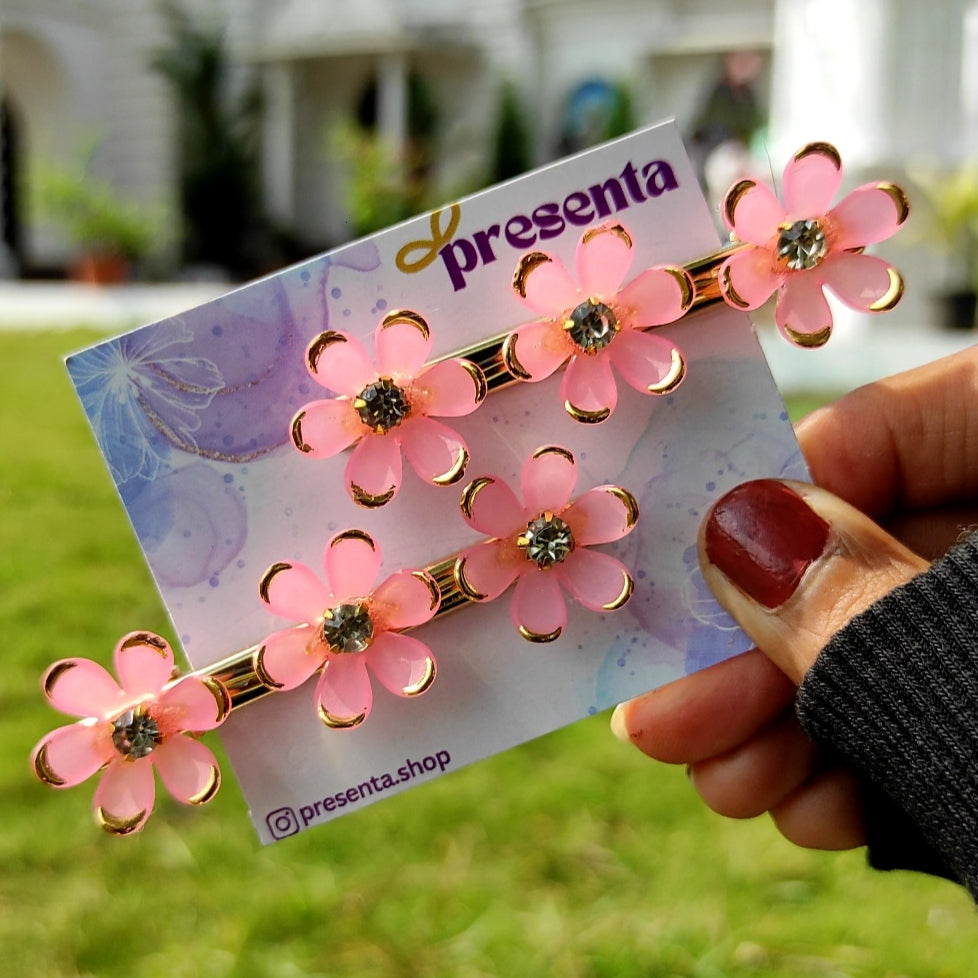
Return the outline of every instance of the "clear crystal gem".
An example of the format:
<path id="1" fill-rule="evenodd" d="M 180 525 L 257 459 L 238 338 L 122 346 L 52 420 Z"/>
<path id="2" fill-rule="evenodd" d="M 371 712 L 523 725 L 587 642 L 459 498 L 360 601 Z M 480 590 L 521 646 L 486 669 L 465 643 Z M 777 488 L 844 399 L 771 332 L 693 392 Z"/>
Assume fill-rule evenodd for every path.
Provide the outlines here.
<path id="1" fill-rule="evenodd" d="M 571 311 L 565 323 L 565 328 L 573 341 L 585 353 L 592 354 L 605 347 L 611 342 L 618 330 L 618 322 L 614 312 L 609 306 L 593 298 L 589 298 Z"/>
<path id="2" fill-rule="evenodd" d="M 517 545 L 524 551 L 526 558 L 533 561 L 542 569 L 547 569 L 564 560 L 574 548 L 575 544 L 573 534 L 569 525 L 556 515 L 546 512 L 529 522 L 525 530 L 517 540 Z"/>
<path id="3" fill-rule="evenodd" d="M 359 602 L 338 605 L 325 613 L 322 626 L 322 637 L 332 651 L 342 653 L 362 652 L 369 646 L 373 637 L 373 623 L 364 604 Z"/>
<path id="4" fill-rule="evenodd" d="M 114 721 L 112 739 L 116 750 L 124 756 L 138 759 L 149 755 L 162 741 L 162 735 L 155 719 L 142 708 L 136 708 L 125 713 Z"/>
<path id="5" fill-rule="evenodd" d="M 814 219 L 798 220 L 781 231 L 777 241 L 778 257 L 790 270 L 802 270 L 814 268 L 821 262 L 828 250 L 825 235 L 818 221 Z"/>
<path id="6" fill-rule="evenodd" d="M 363 389 L 354 401 L 354 405 L 362 422 L 380 432 L 386 432 L 400 424 L 410 414 L 410 405 L 404 391 L 389 378 L 381 378 Z"/>

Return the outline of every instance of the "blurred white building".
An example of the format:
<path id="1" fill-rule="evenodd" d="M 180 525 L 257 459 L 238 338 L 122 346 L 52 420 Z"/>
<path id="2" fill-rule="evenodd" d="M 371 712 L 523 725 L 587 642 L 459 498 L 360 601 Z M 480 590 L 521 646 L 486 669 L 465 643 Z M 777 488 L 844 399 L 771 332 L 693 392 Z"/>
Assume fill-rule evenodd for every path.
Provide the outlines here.
<path id="1" fill-rule="evenodd" d="M 345 201 L 346 167 L 330 141 L 338 123 L 370 108 L 372 124 L 395 146 L 407 139 L 410 83 L 422 78 L 439 112 L 433 180 L 449 197 L 476 180 L 486 158 L 504 80 L 516 84 L 532 126 L 534 161 L 548 161 L 586 135 L 588 98 L 614 85 L 628 86 L 636 125 L 672 116 L 689 133 L 732 52 L 753 52 L 749 81 L 761 115 L 769 118 L 769 143 L 774 160 L 813 138 L 836 140 L 848 164 L 887 172 L 923 152 L 947 163 L 978 152 L 978 0 L 727 0 L 277 0 L 184 0 L 182 6 L 205 21 L 222 22 L 236 65 L 259 73 L 264 91 L 263 182 L 270 214 L 310 243 L 335 243 L 350 237 Z M 84 146 L 99 139 L 92 170 L 147 203 L 174 200 L 176 112 L 166 82 L 149 68 L 150 58 L 168 41 L 158 0 L 0 0 L 0 81 L 7 118 L 3 152 L 5 235 L 28 265 L 48 265 L 64 257 L 67 242 L 35 224 L 22 187 L 36 162 L 76 164 Z"/>

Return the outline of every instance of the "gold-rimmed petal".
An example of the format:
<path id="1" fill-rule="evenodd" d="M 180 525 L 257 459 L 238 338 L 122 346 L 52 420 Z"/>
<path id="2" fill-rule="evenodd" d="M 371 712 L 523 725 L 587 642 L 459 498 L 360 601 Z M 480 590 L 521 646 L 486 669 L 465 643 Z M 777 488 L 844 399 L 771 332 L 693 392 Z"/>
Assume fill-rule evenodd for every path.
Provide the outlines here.
<path id="1" fill-rule="evenodd" d="M 586 424 L 596 424 L 604 421 L 611 415 L 611 409 L 607 407 L 590 411 L 579 408 L 572 404 L 569 400 L 564 400 L 564 408 L 568 415 L 578 422 Z"/>
<path id="2" fill-rule="evenodd" d="M 528 641 L 541 644 L 551 642 L 559 638 L 562 633 L 562 626 L 559 626 L 551 632 L 547 633 L 539 633 L 531 630 L 520 624 L 518 631 L 520 635 Z"/>
<path id="3" fill-rule="evenodd" d="M 430 331 L 426 320 L 417 312 L 407 309 L 400 309 L 389 312 L 380 323 L 381 330 L 400 324 L 410 325 L 419 331 L 426 341 L 430 338 Z"/>
<path id="4" fill-rule="evenodd" d="M 453 485 L 463 477 L 470 458 L 469 454 L 465 446 L 459 446 L 456 459 L 450 469 L 443 474 L 432 477 L 431 481 L 435 485 L 443 487 Z"/>
<path id="5" fill-rule="evenodd" d="M 473 382 L 475 393 L 474 395 L 476 404 L 481 404 L 487 395 L 488 391 L 488 385 L 485 374 L 479 366 L 470 360 L 461 357 L 458 361 L 462 367 L 470 376 Z"/>
<path id="6" fill-rule="evenodd" d="M 253 666 L 255 674 L 259 682 L 266 688 L 272 690 L 278 690 L 283 689 L 285 684 L 278 682 L 271 677 L 266 668 L 264 662 L 264 658 L 266 651 L 266 646 L 263 644 L 256 649 L 253 658 Z"/>
<path id="7" fill-rule="evenodd" d="M 213 676 L 202 676 L 202 682 L 204 686 L 213 697 L 217 708 L 217 722 L 222 723 L 230 713 L 232 708 L 232 702 L 230 694 L 228 690 L 220 680 Z"/>
<path id="8" fill-rule="evenodd" d="M 837 171 L 842 169 L 841 155 L 834 145 L 827 142 L 817 141 L 806 145 L 796 152 L 793 158 L 796 162 L 801 160 L 810 155 L 818 155 L 826 157 L 831 160 Z"/>
<path id="9" fill-rule="evenodd" d="M 117 816 L 100 806 L 95 811 L 96 821 L 103 829 L 113 835 L 122 836 L 129 835 L 138 830 L 146 819 L 148 812 L 144 810 L 130 816 Z"/>
<path id="10" fill-rule="evenodd" d="M 513 279 L 512 286 L 515 292 L 523 299 L 527 298 L 526 283 L 529 275 L 540 266 L 551 263 L 553 259 L 544 252 L 530 252 L 523 255 L 519 260 Z"/>
<path id="11" fill-rule="evenodd" d="M 479 477 L 468 484 L 463 491 L 460 501 L 460 507 L 463 513 L 468 519 L 472 519 L 473 515 L 473 506 L 478 493 L 490 485 L 494 484 L 495 480 L 490 477 Z"/>
<path id="12" fill-rule="evenodd" d="M 661 269 L 674 278 L 679 286 L 681 294 L 681 308 L 683 314 L 692 306 L 695 297 L 695 288 L 693 280 L 689 273 L 683 268 L 676 266 L 663 266 Z"/>
<path id="13" fill-rule="evenodd" d="M 610 234 L 621 239 L 629 249 L 633 248 L 633 240 L 625 227 L 619 223 L 611 223 L 591 228 L 584 232 L 581 241 L 582 245 L 585 245 L 594 238 L 600 235 L 606 234 Z"/>
<path id="14" fill-rule="evenodd" d="M 518 338 L 518 332 L 513 332 L 508 335 L 504 341 L 501 352 L 503 364 L 508 372 L 517 380 L 526 381 L 531 380 L 531 375 L 519 361 L 516 351 L 516 345 Z"/>
<path id="15" fill-rule="evenodd" d="M 297 413 L 293 419 L 291 427 L 291 437 L 294 447 L 303 453 L 308 453 L 312 451 L 312 446 L 307 443 L 303 437 L 301 429 L 302 421 L 306 415 L 306 410 L 302 409 Z"/>
<path id="16" fill-rule="evenodd" d="M 453 569 L 453 576 L 458 590 L 468 599 L 472 601 L 482 601 L 486 599 L 487 595 L 480 592 L 471 585 L 465 573 L 465 567 L 466 559 L 463 554 L 455 562 Z"/>
<path id="17" fill-rule="evenodd" d="M 307 349 L 307 363 L 310 369 L 314 374 L 318 372 L 318 364 L 324 352 L 331 346 L 337 343 L 347 343 L 347 337 L 335 331 L 330 330 L 322 333 L 315 337 Z"/>
<path id="18" fill-rule="evenodd" d="M 221 785 L 221 774 L 219 769 L 216 764 L 211 766 L 210 776 L 204 786 L 196 793 L 187 799 L 187 804 L 194 806 L 199 806 L 207 803 L 215 796 Z"/>
<path id="19" fill-rule="evenodd" d="M 403 695 L 408 697 L 422 694 L 431 686 L 436 677 L 437 669 L 436 664 L 433 658 L 430 656 L 426 658 L 425 667 L 425 672 L 421 678 L 411 685 L 402 688 Z"/>
<path id="20" fill-rule="evenodd" d="M 381 493 L 375 494 L 369 493 L 360 486 L 351 482 L 349 487 L 352 498 L 355 503 L 365 508 L 379 508 L 387 504 L 394 496 L 396 492 L 396 486 L 392 485 L 388 489 Z"/>
<path id="21" fill-rule="evenodd" d="M 684 379 L 686 374 L 686 361 L 678 349 L 674 348 L 671 353 L 671 361 L 670 368 L 659 382 L 649 385 L 647 389 L 651 394 L 663 395 L 670 393 L 676 389 Z"/>
<path id="22" fill-rule="evenodd" d="M 332 729 L 351 729 L 361 724 L 366 719 L 366 711 L 354 717 L 341 717 L 335 716 L 328 711 L 325 707 L 320 704 L 318 708 L 318 713 L 321 720 L 326 726 Z"/>
<path id="23" fill-rule="evenodd" d="M 372 537 L 366 531 L 359 529 L 348 529 L 337 534 L 330 540 L 329 547 L 332 549 L 344 541 L 352 539 L 358 540 L 367 544 L 371 550 L 376 551 L 376 544 Z"/>
<path id="24" fill-rule="evenodd" d="M 623 585 L 621 591 L 617 597 L 602 606 L 605 611 L 614 611 L 624 606 L 631 597 L 634 590 L 634 582 L 630 575 L 627 571 L 623 571 Z"/>
<path id="25" fill-rule="evenodd" d="M 554 455 L 563 458 L 572 465 L 576 465 L 576 461 L 572 452 L 562 446 L 554 445 L 548 445 L 537 449 L 532 454 L 532 458 L 537 459 L 547 455 Z"/>
<path id="26" fill-rule="evenodd" d="M 270 585 L 276 576 L 285 571 L 291 569 L 293 565 L 288 562 L 276 562 L 269 567 L 262 576 L 259 583 L 259 594 L 262 601 L 266 604 L 270 604 L 269 591 Z"/>
<path id="27" fill-rule="evenodd" d="M 147 647 L 157 652 L 162 658 L 167 659 L 171 654 L 169 646 L 166 641 L 156 634 L 144 631 L 130 633 L 120 642 L 118 647 L 120 652 L 136 647 Z"/>
<path id="28" fill-rule="evenodd" d="M 434 577 L 425 570 L 413 570 L 412 575 L 422 582 L 428 588 L 430 596 L 430 609 L 435 610 L 441 602 L 441 591 Z"/>
<path id="29" fill-rule="evenodd" d="M 723 200 L 723 205 L 724 214 L 727 224 L 731 227 L 735 225 L 734 217 L 734 213 L 737 206 L 742 197 L 756 186 L 756 181 L 749 179 L 743 179 L 730 188 Z"/>
<path id="30" fill-rule="evenodd" d="M 876 185 L 877 189 L 888 195 L 892 200 L 897 211 L 897 219 L 898 225 L 902 225 L 908 218 L 910 211 L 910 204 L 906 193 L 900 186 L 884 180 Z"/>
<path id="31" fill-rule="evenodd" d="M 626 513 L 626 526 L 630 529 L 637 523 L 640 514 L 638 502 L 633 494 L 620 486 L 610 485 L 602 488 L 604 492 L 618 499 L 622 504 Z"/>
<path id="32" fill-rule="evenodd" d="M 785 333 L 792 342 L 798 346 L 811 349 L 821 347 L 829 340 L 832 330 L 832 326 L 830 325 L 811 333 L 802 332 L 794 329 L 786 323 L 783 328 Z"/>
<path id="33" fill-rule="evenodd" d="M 77 663 L 72 660 L 64 660 L 52 666 L 45 675 L 43 683 L 43 692 L 48 699 L 52 699 L 52 695 L 56 684 L 64 675 L 76 667 Z"/>
<path id="34" fill-rule="evenodd" d="M 738 294 L 732 283 L 730 265 L 724 264 L 720 269 L 718 277 L 718 283 L 724 297 L 733 305 L 743 310 L 750 309 L 750 303 Z"/>
<path id="35" fill-rule="evenodd" d="M 869 311 L 876 312 L 887 311 L 896 306 L 903 296 L 905 286 L 903 278 L 895 268 L 888 267 L 889 285 L 885 293 L 868 307 Z"/>
<path id="36" fill-rule="evenodd" d="M 45 742 L 37 752 L 33 760 L 33 769 L 35 774 L 40 781 L 49 786 L 55 788 L 64 786 L 67 782 L 64 778 L 60 777 L 50 764 L 48 757 L 48 749 L 49 745 Z"/>

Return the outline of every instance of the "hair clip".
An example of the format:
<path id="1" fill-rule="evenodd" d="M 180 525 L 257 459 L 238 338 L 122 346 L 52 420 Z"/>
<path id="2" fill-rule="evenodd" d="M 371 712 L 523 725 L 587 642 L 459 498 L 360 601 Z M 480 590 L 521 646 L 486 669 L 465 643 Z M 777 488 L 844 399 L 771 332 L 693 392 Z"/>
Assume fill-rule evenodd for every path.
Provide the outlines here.
<path id="1" fill-rule="evenodd" d="M 633 593 L 634 581 L 625 566 L 612 556 L 589 548 L 593 545 L 614 542 L 630 532 L 639 517 L 638 505 L 632 494 L 617 486 L 599 486 L 570 502 L 577 475 L 576 461 L 572 453 L 558 445 L 539 448 L 524 462 L 521 472 L 522 504 L 506 482 L 488 476 L 474 480 L 463 490 L 461 510 L 468 525 L 492 538 L 467 549 L 455 561 L 453 575 L 458 588 L 469 601 L 492 601 L 516 581 L 509 614 L 521 636 L 533 642 L 551 642 L 562 634 L 567 615 L 562 588 L 589 610 L 609 612 L 622 607 Z"/>
<path id="2" fill-rule="evenodd" d="M 691 307 L 696 290 L 688 270 L 673 266 L 658 266 L 646 269 L 622 287 L 633 258 L 633 236 L 622 223 L 611 222 L 584 231 L 576 250 L 577 284 L 559 258 L 541 251 L 527 253 L 519 260 L 513 281 L 513 290 L 524 305 L 545 318 L 518 327 L 506 336 L 501 353 L 507 369 L 516 379 L 533 382 L 543 380 L 567 362 L 559 393 L 564 408 L 575 421 L 598 424 L 611 416 L 618 400 L 612 365 L 628 384 L 643 394 L 666 394 L 676 389 L 685 374 L 685 362 L 676 344 L 647 330 L 676 321 Z"/>
<path id="3" fill-rule="evenodd" d="M 890 182 L 865 183 L 845 196 L 834 208 L 830 206 L 842 180 L 841 156 L 833 145 L 816 141 L 799 150 L 785 167 L 783 177 L 783 206 L 768 188 L 749 179 L 738 182 L 724 196 L 721 213 L 733 239 L 744 244 L 724 260 L 717 273 L 721 295 L 734 309 L 755 310 L 776 291 L 778 295 L 775 317 L 778 328 L 789 341 L 803 347 L 820 347 L 830 338 L 833 323 L 831 311 L 823 293 L 823 286 L 856 311 L 877 312 L 892 309 L 902 297 L 904 286 L 901 275 L 883 259 L 862 254 L 865 247 L 893 236 L 909 216 L 909 202 L 903 190 Z"/>
<path id="4" fill-rule="evenodd" d="M 364 722 L 372 707 L 372 692 L 367 667 L 385 687 L 398 696 L 413 697 L 425 692 L 436 678 L 436 662 L 427 644 L 400 631 L 429 621 L 440 607 L 439 587 L 427 571 L 399 571 L 387 577 L 375 590 L 371 590 L 381 564 L 381 550 L 370 535 L 361 530 L 350 530 L 334 535 L 324 550 L 325 585 L 310 568 L 299 562 L 273 563 L 258 586 L 261 599 L 275 615 L 301 622 L 266 637 L 254 655 L 255 672 L 263 684 L 276 691 L 296 688 L 321 669 L 315 695 L 319 716 L 326 725 L 335 729 L 350 729 Z"/>
<path id="5" fill-rule="evenodd" d="M 154 768 L 173 797 L 187 805 L 203 805 L 215 795 L 220 785 L 220 770 L 212 752 L 193 735 L 219 727 L 231 711 L 231 697 L 221 681 L 212 675 L 197 672 L 174 680 L 174 654 L 166 641 L 153 633 L 135 632 L 121 638 L 113 653 L 118 682 L 97 662 L 81 658 L 64 659 L 50 666 L 41 682 L 46 697 L 55 709 L 83 719 L 52 731 L 36 745 L 31 758 L 37 778 L 55 788 L 73 787 L 104 768 L 93 802 L 96 821 L 111 834 L 126 835 L 142 829 L 155 804 Z"/>
<path id="6" fill-rule="evenodd" d="M 346 465 L 344 478 L 350 498 L 363 507 L 378 508 L 395 497 L 402 481 L 402 448 L 412 468 L 424 481 L 441 486 L 453 485 L 463 477 L 470 455 L 464 440 L 457 432 L 433 418 L 463 416 L 475 410 L 487 394 L 486 380 L 480 368 L 462 357 L 447 358 L 425 367 L 432 343 L 429 327 L 423 316 L 409 310 L 397 310 L 384 317 L 375 334 L 375 364 L 355 336 L 332 330 L 318 335 L 309 346 L 306 363 L 312 378 L 336 396 L 307 403 L 296 415 L 291 426 L 292 442 L 301 453 L 318 458 L 329 458 L 356 443 Z"/>

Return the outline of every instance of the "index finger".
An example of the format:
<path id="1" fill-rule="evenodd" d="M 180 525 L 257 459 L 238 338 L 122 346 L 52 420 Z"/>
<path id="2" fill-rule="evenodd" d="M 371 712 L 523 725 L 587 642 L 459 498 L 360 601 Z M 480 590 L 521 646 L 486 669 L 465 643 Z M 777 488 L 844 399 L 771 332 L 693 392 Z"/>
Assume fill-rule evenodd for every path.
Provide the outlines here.
<path id="1" fill-rule="evenodd" d="M 978 345 L 926 365 L 862 387 L 804 418 L 795 430 L 815 482 L 879 521 L 902 511 L 950 506 L 972 500 L 978 495 L 978 364 Z"/>

